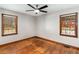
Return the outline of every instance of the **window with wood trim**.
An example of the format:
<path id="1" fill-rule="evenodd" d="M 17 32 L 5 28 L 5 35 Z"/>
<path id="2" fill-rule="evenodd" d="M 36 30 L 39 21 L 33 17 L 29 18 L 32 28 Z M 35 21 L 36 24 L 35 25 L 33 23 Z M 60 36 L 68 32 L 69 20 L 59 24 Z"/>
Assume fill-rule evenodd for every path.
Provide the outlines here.
<path id="1" fill-rule="evenodd" d="M 17 22 L 18 24 L 17 19 L 18 21 L 17 17 L 18 16 L 6 14 L 2 14 L 2 36 L 12 35 L 17 34 L 18 30 L 17 32 Z"/>
<path id="2" fill-rule="evenodd" d="M 77 37 L 78 37 L 78 32 L 77 34 L 78 31 L 78 27 L 77 29 L 78 25 L 78 21 L 77 16 L 78 16 L 77 12 L 75 13 L 65 14 L 60 16 L 60 35 L 64 36 Z"/>

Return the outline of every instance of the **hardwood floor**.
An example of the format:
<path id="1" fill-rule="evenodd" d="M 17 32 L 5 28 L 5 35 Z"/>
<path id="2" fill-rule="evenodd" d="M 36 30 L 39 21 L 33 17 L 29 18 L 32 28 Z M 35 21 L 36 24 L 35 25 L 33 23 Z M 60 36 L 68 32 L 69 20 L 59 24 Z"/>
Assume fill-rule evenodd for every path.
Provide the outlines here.
<path id="1" fill-rule="evenodd" d="M 45 40 L 41 39 L 43 38 L 34 37 L 26 40 L 24 40 L 17 42 L 13 43 L 1 46 L 0 49 L 0 54 L 78 54 L 79 53 L 79 49 L 78 49 L 71 47 L 64 46 L 64 45 L 53 42 Z"/>

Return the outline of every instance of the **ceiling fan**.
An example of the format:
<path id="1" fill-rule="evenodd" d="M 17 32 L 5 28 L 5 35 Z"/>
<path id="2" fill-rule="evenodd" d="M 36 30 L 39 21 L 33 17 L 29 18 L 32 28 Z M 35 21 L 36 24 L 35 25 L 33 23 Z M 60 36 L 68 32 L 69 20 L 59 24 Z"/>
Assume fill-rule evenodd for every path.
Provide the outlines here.
<path id="1" fill-rule="evenodd" d="M 49 6 L 45 5 L 41 7 L 40 8 L 38 4 L 34 5 L 37 7 L 35 7 L 30 4 L 26 4 L 35 10 L 25 10 L 28 11 L 34 11 L 36 15 L 37 14 L 40 12 L 47 13 L 47 11 L 43 10 L 41 10 L 48 7 Z"/>

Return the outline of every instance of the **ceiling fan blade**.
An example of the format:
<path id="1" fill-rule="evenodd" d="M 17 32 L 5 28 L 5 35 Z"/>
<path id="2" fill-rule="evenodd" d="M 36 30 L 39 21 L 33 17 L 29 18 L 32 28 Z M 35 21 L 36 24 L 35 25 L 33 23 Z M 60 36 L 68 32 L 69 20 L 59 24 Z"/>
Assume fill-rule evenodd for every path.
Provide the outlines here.
<path id="1" fill-rule="evenodd" d="M 48 7 L 49 6 L 45 5 L 41 7 L 38 9 L 43 9 Z"/>
<path id="2" fill-rule="evenodd" d="M 25 10 L 28 11 L 35 11 L 33 10 Z"/>
<path id="3" fill-rule="evenodd" d="M 47 11 L 41 10 L 39 11 L 42 12 L 47 13 Z"/>
<path id="4" fill-rule="evenodd" d="M 30 4 L 26 4 L 29 6 L 33 8 L 34 9 L 36 8 L 34 7 Z"/>

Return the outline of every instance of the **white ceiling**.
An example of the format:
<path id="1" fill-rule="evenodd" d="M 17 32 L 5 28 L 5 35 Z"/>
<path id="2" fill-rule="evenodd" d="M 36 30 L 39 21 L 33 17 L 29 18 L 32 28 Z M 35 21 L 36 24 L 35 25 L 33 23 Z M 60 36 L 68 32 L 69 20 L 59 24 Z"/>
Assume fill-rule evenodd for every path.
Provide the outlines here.
<path id="1" fill-rule="evenodd" d="M 44 14 L 46 13 L 42 13 L 40 12 L 39 14 L 35 14 L 33 11 L 29 12 L 24 11 L 27 10 L 32 10 L 34 9 L 30 7 L 26 4 L 0 4 L 0 8 L 3 8 L 8 10 L 12 10 L 17 12 L 24 13 L 34 16 L 39 16 Z M 48 8 L 43 9 L 49 12 L 47 14 L 52 12 L 52 13 L 60 10 L 72 8 L 77 7 L 79 7 L 79 4 L 47 4 L 48 6 Z M 39 7 L 43 6 L 45 4 L 39 4 Z M 35 4 L 31 4 L 34 6 L 35 6 Z"/>

